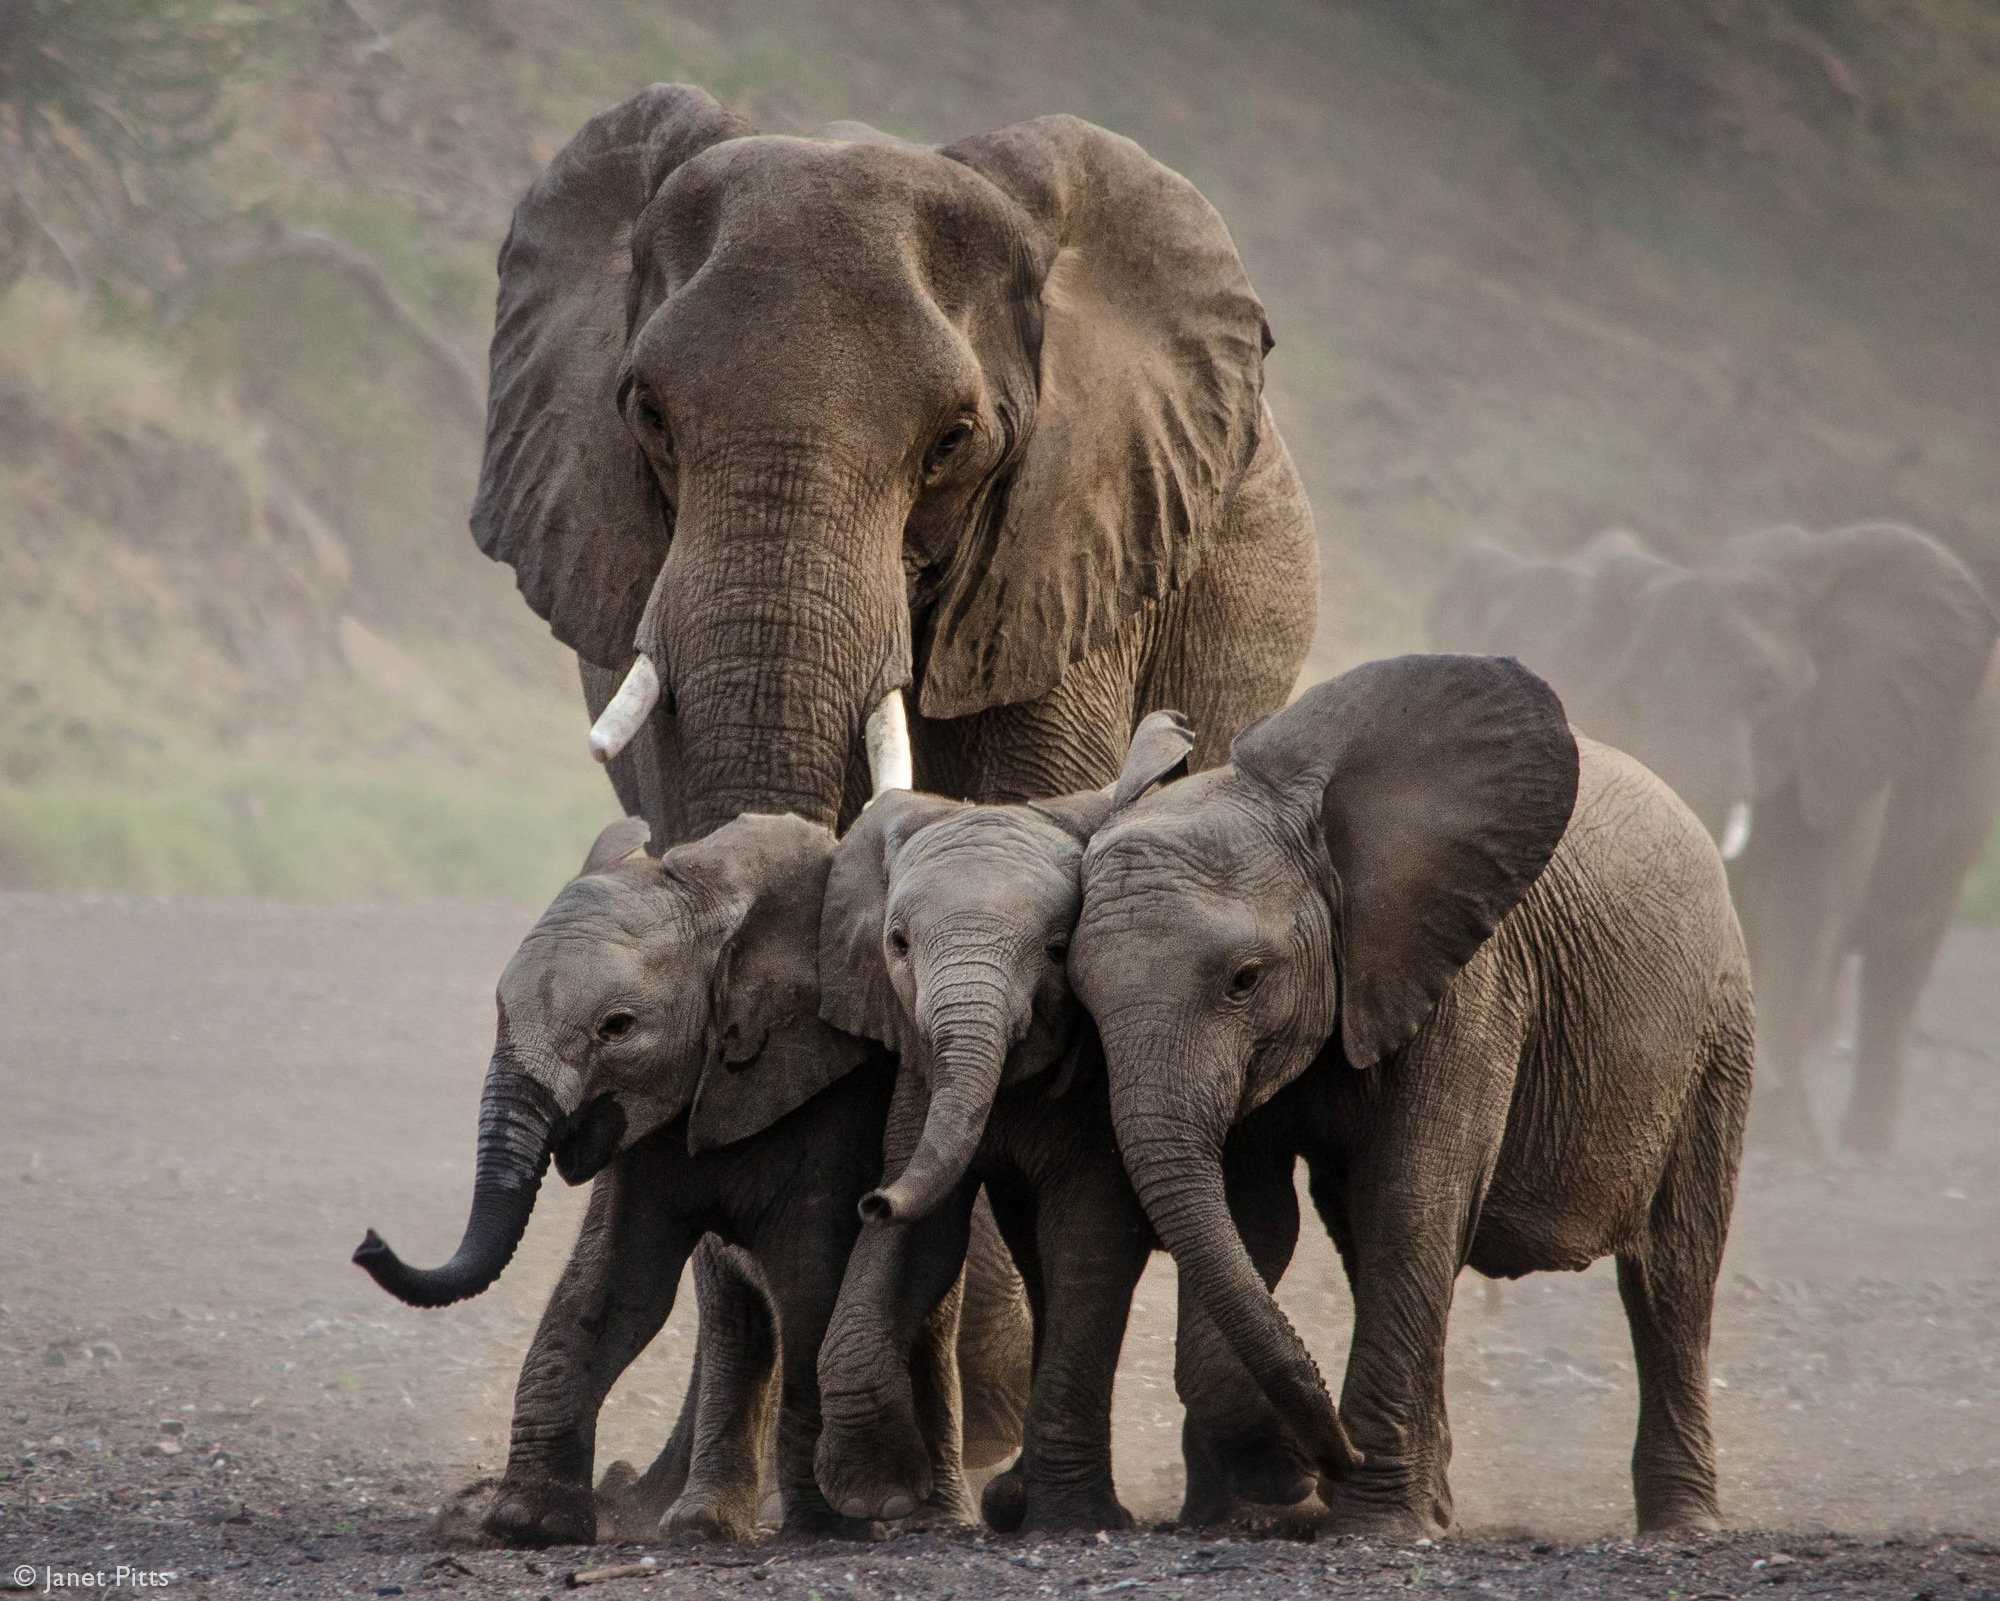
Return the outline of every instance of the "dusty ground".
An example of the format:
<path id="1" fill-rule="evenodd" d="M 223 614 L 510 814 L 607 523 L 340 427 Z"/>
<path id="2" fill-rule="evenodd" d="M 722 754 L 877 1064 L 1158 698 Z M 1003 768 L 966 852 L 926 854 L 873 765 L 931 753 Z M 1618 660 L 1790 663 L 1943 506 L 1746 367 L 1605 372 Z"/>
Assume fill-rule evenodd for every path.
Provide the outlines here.
<path id="1" fill-rule="evenodd" d="M 1924 1010 L 1905 1154 L 1878 1168 L 1750 1162 L 1716 1318 L 1715 1395 L 1727 1514 L 1746 1533 L 1687 1547 L 1631 1548 L 1625 1464 L 1635 1401 L 1628 1348 L 1609 1271 L 1523 1281 L 1492 1300 L 1477 1279 L 1463 1282 L 1450 1359 L 1460 1536 L 1426 1549 L 1153 1535 L 1045 1543 L 915 1538 L 874 1546 L 441 1555 L 425 1542 L 430 1510 L 455 1487 L 502 1462 L 513 1371 L 576 1226 L 581 1196 L 548 1192 L 520 1258 L 487 1297 L 438 1313 L 411 1312 L 376 1291 L 345 1259 L 369 1223 L 416 1261 L 441 1259 L 456 1240 L 469 1190 L 473 1111 L 490 1035 L 490 985 L 533 912 L 516 905 L 342 906 L 0 896 L 0 1572 L 153 1574 L 194 1593 L 364 1594 L 441 1589 L 532 1597 L 560 1591 L 568 1573 L 653 1559 L 655 1568 L 603 1583 L 607 1593 L 777 1594 L 816 1601 L 1131 1590 L 1164 1597 L 1442 1586 L 1518 1595 L 1581 1592 L 1702 1601 L 1782 1582 L 1815 1594 L 2000 1597 L 2000 931 L 1956 933 Z M 1159 1261 L 1144 1286 L 1118 1394 L 1119 1482 L 1142 1518 L 1170 1517 L 1180 1489 L 1170 1375 L 1171 1270 Z M 602 1456 L 646 1457 L 670 1427 L 690 1346 L 691 1299 L 606 1408 Z M 1340 1365 L 1348 1308 L 1330 1248 L 1310 1231 L 1283 1298 L 1331 1371 Z M 1838 1093 L 1839 1057 L 1825 1065 L 1828 1102 Z"/>

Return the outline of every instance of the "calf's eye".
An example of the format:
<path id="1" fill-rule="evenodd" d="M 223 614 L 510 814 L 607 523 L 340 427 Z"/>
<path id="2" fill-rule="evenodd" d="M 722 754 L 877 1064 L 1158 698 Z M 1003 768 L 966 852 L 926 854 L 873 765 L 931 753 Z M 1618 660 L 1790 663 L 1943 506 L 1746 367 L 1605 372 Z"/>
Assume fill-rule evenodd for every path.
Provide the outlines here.
<path id="1" fill-rule="evenodd" d="M 900 929 L 894 929 L 889 936 L 889 944 L 892 951 L 897 958 L 904 958 L 908 956 L 910 948 L 910 943 L 905 932 Z"/>
<path id="2" fill-rule="evenodd" d="M 636 1024 L 636 1019 L 631 1013 L 622 1011 L 612 1013 L 602 1020 L 597 1029 L 597 1037 L 604 1042 L 613 1042 L 627 1035 Z"/>
<path id="3" fill-rule="evenodd" d="M 1055 965 L 1060 966 L 1065 963 L 1068 951 L 1067 943 L 1062 941 L 1054 941 L 1045 946 L 1045 954 L 1050 962 Z"/>
<path id="4" fill-rule="evenodd" d="M 1260 963 L 1250 962 L 1242 965 L 1232 974 L 1228 982 L 1228 993 L 1231 999 L 1242 1000 L 1254 992 L 1261 978 L 1263 970 Z"/>

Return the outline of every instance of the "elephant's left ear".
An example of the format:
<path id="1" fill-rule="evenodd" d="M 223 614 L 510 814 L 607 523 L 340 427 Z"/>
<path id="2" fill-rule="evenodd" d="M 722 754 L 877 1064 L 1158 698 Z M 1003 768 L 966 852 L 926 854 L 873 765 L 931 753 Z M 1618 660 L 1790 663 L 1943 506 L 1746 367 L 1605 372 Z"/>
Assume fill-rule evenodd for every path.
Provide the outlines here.
<path id="1" fill-rule="evenodd" d="M 1452 980 L 1535 882 L 1567 830 L 1578 788 L 1578 751 L 1561 703 L 1549 686 L 1510 658 L 1416 655 L 1369 663 L 1316 687 L 1239 734 L 1231 750 L 1236 768 L 1270 788 L 1275 805 L 1316 812 L 1331 872 L 1340 978 L 1340 1039 L 1349 1065 L 1366 1069 L 1410 1040 Z"/>
<path id="2" fill-rule="evenodd" d="M 672 850 L 666 860 L 679 877 L 702 886 L 717 909 L 716 932 L 722 942 L 710 983 L 706 1059 L 690 1110 L 688 1138 L 691 1155 L 751 1136 L 793 1111 L 865 1060 L 867 1048 L 830 1030 L 818 1018 L 816 931 L 835 843 L 829 830 L 797 818 L 745 814 L 704 839 Z"/>
<path id="3" fill-rule="evenodd" d="M 1778 572 L 1797 604 L 1801 635 L 1817 675 L 1797 730 L 1796 778 L 1804 817 L 1816 829 L 1832 828 L 1899 775 L 1925 770 L 1958 736 L 1992 658 L 2000 623 L 1977 579 L 1959 558 L 1931 536 L 1903 527 L 1877 523 L 1815 536 L 1787 528 L 1735 541 L 1725 554 Z"/>
<path id="4" fill-rule="evenodd" d="M 920 705 L 925 717 L 950 718 L 1048 693 L 1069 665 L 1107 643 L 1134 610 L 1177 589 L 1197 566 L 1259 442 L 1264 355 L 1270 344 L 1266 319 L 1221 218 L 1193 187 L 1130 141 L 1072 117 L 1048 116 L 959 142 L 942 152 L 991 180 L 1027 213 L 1030 235 L 1020 268 L 1018 324 L 1031 341 L 1039 326 L 1038 401 L 1025 448 L 1004 494 L 1004 512 L 976 527 L 932 613 Z"/>
<path id="5" fill-rule="evenodd" d="M 866 808 L 841 841 L 833 861 L 817 931 L 821 1018 L 846 1033 L 879 1042 L 900 1053 L 917 1042 L 905 1036 L 903 1011 L 890 980 L 883 945 L 891 868 L 896 854 L 913 834 L 937 819 L 961 809 L 961 803 L 919 792 L 892 789 L 884 792 Z"/>

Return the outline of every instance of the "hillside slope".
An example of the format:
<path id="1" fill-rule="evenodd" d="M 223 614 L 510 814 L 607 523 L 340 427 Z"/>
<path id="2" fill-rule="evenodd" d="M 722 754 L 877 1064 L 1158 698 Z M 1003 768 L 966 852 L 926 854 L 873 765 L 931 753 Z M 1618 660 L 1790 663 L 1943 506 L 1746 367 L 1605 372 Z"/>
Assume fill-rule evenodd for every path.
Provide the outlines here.
<path id="1" fill-rule="evenodd" d="M 1271 399 L 1308 482 L 1328 560 L 1314 676 L 1415 641 L 1420 602 L 1441 563 L 1470 537 L 1562 549 L 1616 523 L 1686 552 L 1758 522 L 1896 516 L 1936 530 L 2000 583 L 2000 296 L 2000 15 L 1977 0 L 1504 0 L 1281 0 L 1251 8 L 1113 0 L 1069 5 L 893 0 L 553 4 L 553 0 L 378 0 L 325 7 L 311 52 L 240 93 L 234 134 L 201 162 L 246 222 L 159 302 L 75 304 L 46 249 L 0 300 L 0 883 L 359 894 L 548 893 L 611 805 L 586 755 L 570 664 L 463 531 L 477 460 L 476 389 L 491 312 L 492 259 L 516 195 L 584 116 L 650 80 L 697 80 L 774 132 L 846 116 L 934 140 L 1061 108 L 1127 132 L 1199 183 L 1230 222 L 1275 326 Z"/>

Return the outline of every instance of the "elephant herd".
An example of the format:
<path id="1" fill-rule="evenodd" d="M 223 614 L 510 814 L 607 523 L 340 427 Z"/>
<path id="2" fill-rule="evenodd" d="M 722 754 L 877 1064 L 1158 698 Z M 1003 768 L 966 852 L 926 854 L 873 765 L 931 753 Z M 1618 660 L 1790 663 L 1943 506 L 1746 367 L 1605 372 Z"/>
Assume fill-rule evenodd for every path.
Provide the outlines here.
<path id="1" fill-rule="evenodd" d="M 1565 563 L 1471 551 L 1437 596 L 1434 654 L 1370 663 L 1288 700 L 1313 632 L 1319 585 L 1311 511 L 1261 393 L 1270 332 L 1222 221 L 1193 188 L 1124 139 L 1062 116 L 927 148 L 843 122 L 807 138 L 763 136 L 697 88 L 657 85 L 588 122 L 528 190 L 502 250 L 486 455 L 472 527 L 579 661 L 597 750 L 624 806 L 501 975 L 467 1229 L 443 1268 L 412 1269 L 371 1231 L 354 1259 L 405 1302 L 441 1307 L 489 1287 L 519 1246 L 547 1165 L 591 1191 L 583 1230 L 521 1368 L 506 1470 L 467 1499 L 485 1537 L 520 1546 L 655 1536 L 750 1540 L 773 1488 L 786 1531 L 866 1537 L 886 1522 L 1050 1530 L 1130 1527 L 1111 1475 L 1112 1386 L 1135 1285 L 1155 1249 L 1175 1258 L 1187 1522 L 1320 1496 L 1331 1528 L 1413 1536 L 1450 1524 L 1444 1330 L 1460 1270 L 1510 1277 L 1616 1257 L 1641 1392 L 1632 1478 L 1642 1531 L 1717 1526 L 1706 1347 L 1753 1079 L 1750 968 L 1785 997 L 1761 1045 L 1772 1127 L 1803 1137 L 1798 1071 L 1841 949 L 1865 951 L 1864 1066 L 1849 1142 L 1884 1141 L 1909 1010 L 1999 792 L 1976 739 L 1996 625 L 1977 586 L 1939 545 L 1901 529 L 1761 536 L 1694 573 L 1612 539 Z M 684 1410 L 655 1463 L 594 1474 L 598 1409 L 668 1316 L 690 1261 L 700 1329 Z M 1352 1285 L 1356 1323 L 1338 1404 L 1272 1293 L 1297 1243 L 1299 1163 Z M 1875 617 L 1892 594 L 1931 611 Z"/>

